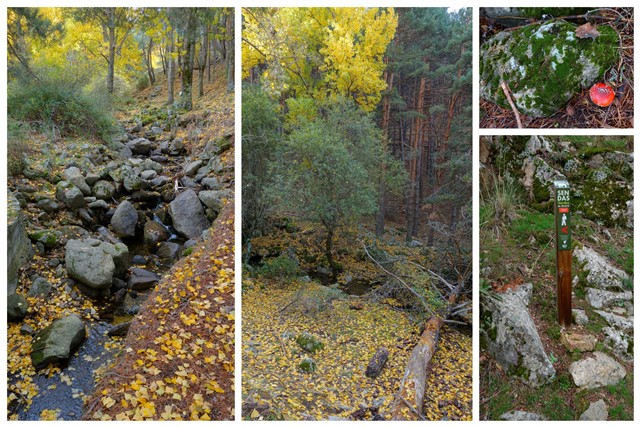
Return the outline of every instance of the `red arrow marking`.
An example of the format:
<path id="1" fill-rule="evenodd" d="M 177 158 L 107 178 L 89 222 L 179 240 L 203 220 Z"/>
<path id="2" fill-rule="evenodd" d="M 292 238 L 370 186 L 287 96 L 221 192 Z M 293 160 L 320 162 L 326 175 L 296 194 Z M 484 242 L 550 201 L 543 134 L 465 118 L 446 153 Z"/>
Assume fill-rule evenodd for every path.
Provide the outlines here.
<path id="1" fill-rule="evenodd" d="M 559 213 L 569 213 L 569 208 L 567 207 L 560 207 L 559 209 Z"/>
<path id="2" fill-rule="evenodd" d="M 568 234 L 568 226 L 563 227 L 561 229 L 562 233 L 567 234 Z"/>

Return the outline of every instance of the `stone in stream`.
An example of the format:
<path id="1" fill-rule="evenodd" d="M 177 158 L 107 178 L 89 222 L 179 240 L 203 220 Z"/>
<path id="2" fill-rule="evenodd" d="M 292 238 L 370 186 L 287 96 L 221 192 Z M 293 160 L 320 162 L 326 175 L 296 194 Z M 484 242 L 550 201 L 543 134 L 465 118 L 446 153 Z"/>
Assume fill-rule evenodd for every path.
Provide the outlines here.
<path id="1" fill-rule="evenodd" d="M 582 360 L 574 362 L 570 365 L 569 370 L 576 386 L 582 389 L 591 389 L 603 386 L 615 385 L 626 377 L 626 370 L 622 365 L 609 356 L 601 352 L 594 352 L 592 356 L 589 356 Z"/>
<path id="2" fill-rule="evenodd" d="M 111 286 L 116 267 L 112 255 L 108 253 L 100 246 L 103 242 L 93 239 L 82 240 L 68 240 L 65 251 L 65 263 L 68 274 L 90 288 L 98 290 L 107 289 Z"/>
<path id="3" fill-rule="evenodd" d="M 93 189 L 93 194 L 96 198 L 104 200 L 108 200 L 112 199 L 116 192 L 115 186 L 111 182 L 104 180 L 99 180 L 94 184 Z"/>
<path id="4" fill-rule="evenodd" d="M 134 267 L 130 269 L 130 276 L 128 282 L 130 288 L 136 291 L 142 291 L 150 288 L 154 286 L 161 278 L 158 274 L 145 270 L 141 268 Z"/>
<path id="5" fill-rule="evenodd" d="M 32 363 L 37 370 L 48 365 L 63 362 L 69 359 L 75 349 L 78 348 L 86 336 L 86 332 L 85 325 L 79 317 L 75 314 L 54 321 L 53 323 L 37 333 L 33 339 L 31 347 L 31 357 Z"/>
<path id="6" fill-rule="evenodd" d="M 145 223 L 144 230 L 144 240 L 146 244 L 150 247 L 155 247 L 157 243 L 169 239 L 170 235 L 166 228 L 161 224 L 156 221 L 150 220 Z"/>
<path id="7" fill-rule="evenodd" d="M 9 322 L 16 322 L 20 321 L 27 315 L 28 311 L 28 303 L 25 297 L 20 294 L 13 293 L 7 296 L 7 318 Z"/>
<path id="8" fill-rule="evenodd" d="M 178 258 L 182 249 L 182 245 L 172 242 L 161 242 L 158 246 L 156 253 L 157 256 L 163 259 L 173 260 Z"/>
<path id="9" fill-rule="evenodd" d="M 7 286 L 7 295 L 13 294 L 17 288 L 20 268 L 29 262 L 34 253 L 32 244 L 27 234 L 25 226 L 26 220 L 20 209 L 19 203 L 14 194 L 8 191 L 7 202 Z"/>
<path id="10" fill-rule="evenodd" d="M 188 189 L 177 196 L 170 204 L 169 209 L 169 213 L 172 219 L 174 227 L 178 233 L 188 238 L 198 239 L 201 235 L 209 226 L 203 207 L 196 193 L 192 190 Z"/>
<path id="11" fill-rule="evenodd" d="M 111 220 L 111 226 L 116 235 L 120 237 L 131 237 L 135 236 L 135 232 L 138 219 L 138 214 L 136 210 L 130 202 L 125 200 L 118 206 Z"/>

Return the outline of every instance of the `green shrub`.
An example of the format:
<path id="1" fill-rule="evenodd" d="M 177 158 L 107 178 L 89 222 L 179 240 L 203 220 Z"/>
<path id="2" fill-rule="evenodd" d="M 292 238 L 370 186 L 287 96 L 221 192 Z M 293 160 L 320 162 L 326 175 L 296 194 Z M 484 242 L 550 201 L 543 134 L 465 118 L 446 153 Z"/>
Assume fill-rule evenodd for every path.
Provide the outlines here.
<path id="1" fill-rule="evenodd" d="M 138 90 L 142 90 L 148 87 L 149 87 L 150 83 L 149 77 L 145 74 L 146 75 L 141 75 L 137 80 L 136 85 L 136 89 Z"/>
<path id="2" fill-rule="evenodd" d="M 27 123 L 17 121 L 9 118 L 7 124 L 7 166 L 9 175 L 17 175 L 21 173 L 25 165 L 25 155 L 28 149 L 26 139 L 29 129 L 29 127 Z"/>
<path id="3" fill-rule="evenodd" d="M 294 260 L 285 256 L 281 256 L 265 262 L 258 270 L 258 273 L 266 278 L 287 277 L 293 277 L 298 275 L 300 271 L 298 263 Z"/>
<path id="4" fill-rule="evenodd" d="M 113 121 L 108 112 L 109 108 L 104 105 L 104 100 L 84 93 L 82 89 L 66 81 L 62 78 L 49 78 L 45 77 L 38 81 L 33 80 L 25 81 L 14 81 L 9 85 L 7 103 L 8 115 L 16 120 L 26 122 L 44 132 L 52 132 L 57 136 L 92 136 L 106 139 L 112 131 Z"/>

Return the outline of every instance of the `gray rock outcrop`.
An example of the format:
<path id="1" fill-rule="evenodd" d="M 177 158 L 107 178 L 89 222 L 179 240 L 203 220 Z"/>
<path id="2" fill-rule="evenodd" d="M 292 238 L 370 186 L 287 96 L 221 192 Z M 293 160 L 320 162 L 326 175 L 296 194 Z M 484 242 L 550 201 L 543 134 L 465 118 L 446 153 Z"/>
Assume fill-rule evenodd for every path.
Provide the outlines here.
<path id="1" fill-rule="evenodd" d="M 203 231 L 209 227 L 203 207 L 196 193 L 192 190 L 188 189 L 177 196 L 170 204 L 169 209 L 169 213 L 172 219 L 174 228 L 182 235 L 188 238 L 199 239 Z"/>
<path id="2" fill-rule="evenodd" d="M 528 305 L 532 290 L 532 284 L 524 284 L 518 289 L 508 291 L 500 295 L 502 299 L 483 298 L 481 309 L 481 341 L 508 375 L 515 376 L 524 383 L 534 387 L 548 383 L 555 378 L 556 371 L 547 355 L 537 330 L 528 310 Z"/>
<path id="3" fill-rule="evenodd" d="M 111 226 L 116 235 L 120 237 L 131 237 L 135 236 L 136 227 L 138 220 L 138 214 L 136 210 L 130 202 L 125 200 L 119 204 L 111 220 Z"/>
<path id="4" fill-rule="evenodd" d="M 591 389 L 603 386 L 614 385 L 626 377 L 626 369 L 619 363 L 609 356 L 601 352 L 594 352 L 593 354 L 579 361 L 572 363 L 569 368 L 570 373 L 576 386 L 585 389 Z"/>
<path id="5" fill-rule="evenodd" d="M 80 318 L 76 315 L 71 315 L 57 320 L 36 334 L 32 341 L 31 354 L 32 364 L 38 369 L 46 366 L 50 364 L 60 363 L 69 359 L 73 352 L 82 342 L 86 336 L 86 332 L 84 324 Z"/>
<path id="6" fill-rule="evenodd" d="M 28 263 L 33 255 L 33 248 L 30 240 L 28 237 L 25 226 L 25 218 L 20 209 L 19 203 L 14 194 L 8 191 L 7 224 L 7 295 L 15 293 L 18 283 L 18 274 L 21 267 Z"/>

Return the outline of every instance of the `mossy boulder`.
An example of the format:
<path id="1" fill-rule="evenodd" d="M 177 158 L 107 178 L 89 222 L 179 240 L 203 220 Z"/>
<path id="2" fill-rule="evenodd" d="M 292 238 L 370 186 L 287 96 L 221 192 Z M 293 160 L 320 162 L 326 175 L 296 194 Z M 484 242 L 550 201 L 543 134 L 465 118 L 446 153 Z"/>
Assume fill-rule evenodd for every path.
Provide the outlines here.
<path id="1" fill-rule="evenodd" d="M 27 314 L 29 306 L 27 301 L 24 296 L 19 294 L 14 293 L 7 296 L 7 318 L 9 322 L 13 322 L 22 320 Z"/>
<path id="2" fill-rule="evenodd" d="M 9 191 L 7 195 L 7 294 L 13 294 L 17 288 L 18 282 L 19 270 L 27 263 L 28 263 L 33 255 L 33 248 L 26 231 L 26 217 L 22 212 L 18 201 L 13 193 Z"/>
<path id="3" fill-rule="evenodd" d="M 38 369 L 46 366 L 52 363 L 59 363 L 67 360 L 75 349 L 82 343 L 86 336 L 86 331 L 83 321 L 76 315 L 71 315 L 57 320 L 36 334 L 32 342 L 31 351 L 32 364 Z"/>
<path id="4" fill-rule="evenodd" d="M 603 76 L 604 72 L 618 60 L 619 38 L 614 29 L 604 25 L 598 26 L 599 36 L 592 38 L 579 38 L 575 36 L 576 25 L 560 20 L 555 20 L 538 25 L 531 25 L 509 32 L 501 32 L 482 45 L 480 55 L 480 96 L 505 108 L 510 108 L 500 84 L 504 81 L 508 84 L 513 101 L 520 112 L 533 117 L 544 117 L 552 115 L 565 105 L 582 88 L 587 88 Z"/>
<path id="5" fill-rule="evenodd" d="M 300 362 L 299 367 L 302 371 L 308 373 L 312 373 L 316 371 L 317 367 L 317 365 L 315 361 L 311 358 L 305 358 Z"/>
<path id="6" fill-rule="evenodd" d="M 302 333 L 296 337 L 296 343 L 305 351 L 309 353 L 314 353 L 324 348 L 324 344 L 312 335 L 307 333 Z"/>
<path id="7" fill-rule="evenodd" d="M 28 235 L 33 243 L 39 242 L 43 244 L 46 249 L 51 249 L 56 247 L 60 242 L 61 237 L 60 233 L 54 230 L 44 229 L 46 230 L 37 230 L 32 232 Z"/>

